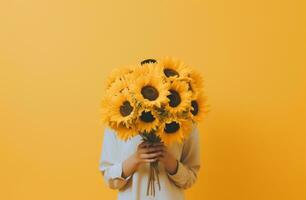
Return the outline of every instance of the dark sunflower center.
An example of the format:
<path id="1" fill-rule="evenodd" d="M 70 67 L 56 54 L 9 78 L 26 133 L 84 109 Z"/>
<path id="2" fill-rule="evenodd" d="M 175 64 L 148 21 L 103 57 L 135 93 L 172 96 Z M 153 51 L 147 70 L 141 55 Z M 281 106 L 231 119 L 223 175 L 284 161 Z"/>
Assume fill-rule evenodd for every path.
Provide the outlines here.
<path id="1" fill-rule="evenodd" d="M 180 128 L 180 124 L 176 122 L 172 121 L 174 122 L 168 123 L 166 123 L 164 130 L 166 133 L 171 134 L 177 132 Z"/>
<path id="2" fill-rule="evenodd" d="M 120 107 L 120 112 L 123 117 L 130 115 L 133 110 L 133 108 L 130 103 L 129 101 L 124 101 L 122 105 Z"/>
<path id="3" fill-rule="evenodd" d="M 178 76 L 179 76 L 179 73 L 178 72 L 174 70 L 169 68 L 165 68 L 164 70 L 164 74 L 167 76 L 165 77 Z"/>
<path id="4" fill-rule="evenodd" d="M 144 98 L 149 100 L 152 101 L 156 100 L 158 98 L 159 94 L 159 93 L 155 87 L 148 85 L 146 86 L 145 86 L 141 89 L 141 93 Z"/>
<path id="5" fill-rule="evenodd" d="M 150 63 L 154 63 L 158 62 L 154 59 L 146 59 L 142 61 L 141 60 L 141 65 L 147 64 Z"/>
<path id="6" fill-rule="evenodd" d="M 191 103 L 191 105 L 193 109 L 192 111 L 191 109 L 191 113 L 195 116 L 197 115 L 199 111 L 199 107 L 197 101 L 193 100 Z"/>
<path id="7" fill-rule="evenodd" d="M 148 122 L 146 123 L 152 122 L 156 119 L 155 118 L 152 114 L 151 111 L 145 112 L 147 111 L 143 111 L 140 117 L 140 119 L 144 122 Z"/>
<path id="8" fill-rule="evenodd" d="M 181 98 L 178 92 L 174 90 L 169 90 L 170 94 L 170 95 L 167 96 L 170 101 L 169 104 L 171 107 L 177 107 L 181 102 Z"/>

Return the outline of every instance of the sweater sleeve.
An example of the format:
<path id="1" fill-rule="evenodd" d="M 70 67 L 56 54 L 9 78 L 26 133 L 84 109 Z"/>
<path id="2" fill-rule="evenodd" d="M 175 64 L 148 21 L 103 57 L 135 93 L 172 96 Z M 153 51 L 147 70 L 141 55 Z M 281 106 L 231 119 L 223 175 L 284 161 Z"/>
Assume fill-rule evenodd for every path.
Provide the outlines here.
<path id="1" fill-rule="evenodd" d="M 176 173 L 172 175 L 168 173 L 168 177 L 174 182 L 174 184 L 183 189 L 185 189 L 189 188 L 196 182 L 199 169 L 200 169 L 200 146 L 198 128 L 194 126 L 190 135 L 185 141 L 183 147 L 181 158 L 178 163 L 178 167 Z"/>
<path id="2" fill-rule="evenodd" d="M 115 133 L 112 129 L 106 128 L 104 133 L 104 137 L 101 156 L 99 164 L 99 170 L 102 172 L 104 180 L 108 186 L 112 189 L 119 189 L 123 188 L 131 177 L 131 176 L 124 178 L 122 176 L 122 162 L 124 162 L 120 160 L 120 154 L 119 156 L 120 151 L 117 139 Z"/>

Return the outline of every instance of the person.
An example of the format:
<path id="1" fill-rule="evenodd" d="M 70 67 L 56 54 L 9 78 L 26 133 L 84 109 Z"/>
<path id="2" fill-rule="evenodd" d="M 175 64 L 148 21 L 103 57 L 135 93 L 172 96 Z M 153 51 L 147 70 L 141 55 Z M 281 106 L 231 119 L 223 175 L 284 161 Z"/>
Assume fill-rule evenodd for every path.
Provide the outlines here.
<path id="1" fill-rule="evenodd" d="M 182 143 L 174 143 L 169 146 L 165 146 L 162 142 L 151 145 L 143 141 L 140 135 L 135 136 L 129 140 L 125 141 L 118 139 L 114 130 L 110 128 L 105 128 L 104 133 L 104 140 L 102 146 L 102 151 L 99 164 L 99 168 L 107 185 L 112 189 L 118 190 L 118 200 L 147 200 L 151 199 L 164 200 L 181 200 L 185 199 L 184 194 L 184 189 L 190 188 L 196 182 L 200 166 L 200 153 L 199 130 L 194 123 L 189 137 L 185 138 Z M 161 189 L 156 186 L 155 196 L 147 195 L 147 187 L 150 169 L 150 162 L 158 161 L 159 176 Z"/>

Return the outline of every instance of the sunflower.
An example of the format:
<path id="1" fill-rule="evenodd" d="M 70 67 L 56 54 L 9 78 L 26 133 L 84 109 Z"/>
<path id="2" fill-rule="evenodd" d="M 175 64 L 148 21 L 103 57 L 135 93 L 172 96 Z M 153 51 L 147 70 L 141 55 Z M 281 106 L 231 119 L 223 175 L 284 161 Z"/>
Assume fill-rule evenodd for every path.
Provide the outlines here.
<path id="1" fill-rule="evenodd" d="M 152 109 L 145 108 L 139 110 L 138 119 L 137 117 L 136 124 L 137 130 L 141 133 L 147 132 L 148 133 L 153 131 L 157 129 L 157 128 L 160 124 L 160 121 L 156 112 Z"/>
<path id="2" fill-rule="evenodd" d="M 177 80 L 175 80 L 170 84 L 170 88 L 169 90 L 170 94 L 167 96 L 169 100 L 169 102 L 166 106 L 166 110 L 171 114 L 176 114 L 183 111 L 187 110 L 190 105 L 192 92 L 188 90 L 188 85 L 186 82 Z"/>
<path id="3" fill-rule="evenodd" d="M 133 72 L 134 66 L 130 65 L 132 66 L 126 66 L 119 68 L 114 69 L 110 74 L 107 79 L 106 84 L 106 89 L 109 89 L 115 81 L 119 79 L 119 80 L 124 78 L 124 76 Z"/>
<path id="4" fill-rule="evenodd" d="M 192 121 L 197 122 L 201 121 L 202 118 L 205 113 L 209 111 L 206 108 L 206 97 L 201 93 L 199 93 L 196 98 L 191 101 L 191 107 L 190 111 L 191 115 L 190 114 Z"/>
<path id="5" fill-rule="evenodd" d="M 106 100 L 108 100 L 109 101 L 103 105 L 106 106 L 104 114 L 108 116 L 106 119 L 110 122 L 109 123 L 113 128 L 122 124 L 128 127 L 132 126 L 132 125 L 136 119 L 137 115 L 137 112 L 135 108 L 134 103 L 127 92 L 122 92 L 124 93 L 120 93 L 117 95 L 108 94 Z"/>
<path id="6" fill-rule="evenodd" d="M 141 69 L 135 70 L 134 75 L 133 73 L 134 78 L 131 78 L 132 82 L 130 82 L 129 86 L 131 94 L 137 101 L 141 103 L 143 108 L 161 107 L 161 105 L 166 104 L 168 101 L 167 95 L 169 95 L 169 84 L 163 81 L 162 77 L 158 76 L 158 72 L 152 69 L 151 74 L 146 73 L 145 74 L 146 70 L 141 71 Z M 146 69 L 149 70 L 151 69 Z"/>
<path id="7" fill-rule="evenodd" d="M 176 59 L 170 57 L 167 57 L 163 58 L 158 61 L 158 65 L 163 68 L 162 69 L 165 77 L 171 80 L 172 80 L 176 78 L 183 79 L 188 79 L 188 75 L 190 72 L 189 68 L 182 62 Z"/>
<path id="8" fill-rule="evenodd" d="M 165 144 L 165 145 L 169 145 L 175 142 L 177 142 L 181 143 L 183 140 L 185 138 L 190 134 L 192 126 L 192 122 L 189 120 L 176 118 L 172 118 L 167 120 L 163 123 L 161 125 L 157 131 L 157 134 Z"/>
<path id="9" fill-rule="evenodd" d="M 119 136 L 119 139 L 126 141 L 131 138 L 137 135 L 138 133 L 134 125 L 128 127 L 126 126 L 122 123 L 121 123 L 117 126 L 111 127 L 116 131 L 118 138 Z"/>
<path id="10" fill-rule="evenodd" d="M 154 76 L 163 77 L 163 72 L 161 67 L 155 62 L 151 61 L 153 59 L 149 59 L 149 61 L 145 60 L 140 63 L 142 64 L 135 65 L 133 68 L 133 77 L 136 78 L 140 76 L 146 75 L 150 75 Z"/>
<path id="11" fill-rule="evenodd" d="M 122 76 L 122 77 L 115 80 L 106 91 L 106 93 L 110 94 L 111 95 L 119 95 L 123 92 L 126 92 L 128 89 L 129 81 L 128 77 L 126 77 Z"/>
<path id="12" fill-rule="evenodd" d="M 194 69 L 190 70 L 190 72 L 188 76 L 191 79 L 187 81 L 189 86 L 189 90 L 192 91 L 192 96 L 195 98 L 201 91 L 202 93 L 203 87 L 203 78 L 199 72 Z"/>

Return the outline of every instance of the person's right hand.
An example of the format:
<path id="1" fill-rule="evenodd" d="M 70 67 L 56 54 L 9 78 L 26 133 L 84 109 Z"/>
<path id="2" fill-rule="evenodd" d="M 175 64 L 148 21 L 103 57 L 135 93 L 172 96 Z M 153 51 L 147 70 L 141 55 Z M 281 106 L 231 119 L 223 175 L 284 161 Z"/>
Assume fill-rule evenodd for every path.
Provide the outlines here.
<path id="1" fill-rule="evenodd" d="M 123 162 L 123 170 L 122 175 L 123 177 L 127 177 L 134 173 L 136 171 L 140 164 L 145 163 L 150 163 L 158 160 L 159 156 L 163 155 L 163 146 L 161 143 L 151 144 L 150 144 L 146 142 L 143 142 L 138 145 L 136 152 L 134 153 L 128 158 Z"/>
<path id="2" fill-rule="evenodd" d="M 162 143 L 150 144 L 144 141 L 138 145 L 137 150 L 133 155 L 135 160 L 138 165 L 142 163 L 147 163 L 154 162 L 158 160 L 158 157 L 162 155 L 163 147 Z"/>

